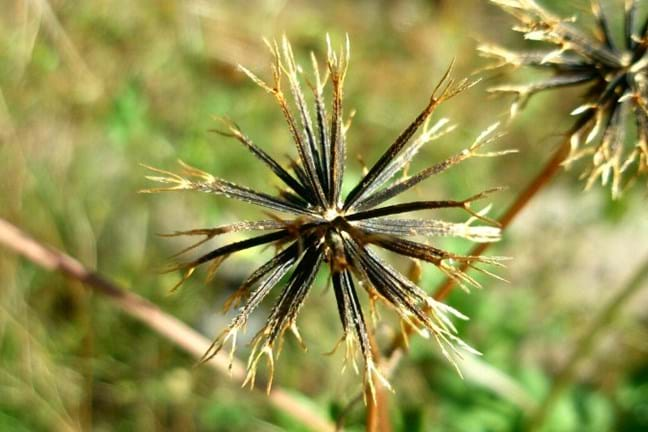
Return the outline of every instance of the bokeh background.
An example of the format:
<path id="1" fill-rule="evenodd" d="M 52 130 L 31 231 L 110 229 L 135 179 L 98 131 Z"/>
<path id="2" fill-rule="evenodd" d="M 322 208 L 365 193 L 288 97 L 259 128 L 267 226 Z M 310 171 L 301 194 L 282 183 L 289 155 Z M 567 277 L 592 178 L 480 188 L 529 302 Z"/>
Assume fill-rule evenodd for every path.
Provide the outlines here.
<path id="1" fill-rule="evenodd" d="M 456 76 L 468 76 L 486 63 L 474 51 L 479 40 L 521 45 L 508 16 L 484 0 L 315 2 L 269 0 L 245 2 L 194 0 L 132 1 L 0 0 L 0 214 L 42 241 L 63 250 L 211 337 L 229 321 L 221 312 L 222 301 L 260 261 L 258 249 L 229 260 L 208 285 L 199 274 L 173 294 L 168 293 L 180 275 L 158 273 L 184 242 L 157 237 L 156 233 L 216 225 L 262 215 L 246 205 L 200 194 L 141 195 L 136 191 L 149 185 L 140 162 L 174 170 L 177 158 L 228 179 L 273 191 L 267 171 L 238 144 L 207 131 L 216 126 L 213 115 L 228 115 L 261 146 L 276 156 L 295 153 L 282 119 L 271 98 L 236 70 L 238 62 L 268 78 L 270 57 L 261 39 L 288 35 L 302 61 L 311 50 L 323 59 L 327 32 L 337 44 L 349 33 L 352 58 L 345 91 L 346 111 L 357 110 L 349 136 L 349 183 L 357 180 L 362 169 L 357 157 L 371 163 L 416 115 L 452 59 L 456 59 Z M 469 295 L 457 289 L 448 301 L 472 318 L 460 326 L 461 336 L 485 355 L 467 365 L 463 381 L 441 357 L 433 342 L 414 337 L 408 354 L 391 380 L 397 392 L 387 407 L 394 431 L 515 431 L 552 385 L 553 379 L 591 319 L 623 285 L 648 250 L 648 225 L 645 187 L 640 184 L 615 203 L 600 187 L 583 194 L 578 168 L 561 174 L 533 201 L 491 253 L 515 258 L 500 274 L 511 283 L 479 278 L 486 287 Z M 262 393 L 245 390 L 208 368 L 193 368 L 195 360 L 79 284 L 47 272 L 0 249 L 0 430 L 185 430 L 242 431 L 305 430 L 295 419 L 270 407 Z M 594 348 L 545 421 L 546 431 L 648 431 L 648 292 L 639 292 L 596 339 Z M 508 185 L 509 189 L 492 197 L 493 214 L 499 214 L 550 156 L 571 120 L 568 114 L 578 103 L 576 92 L 536 96 L 493 149 L 518 148 L 519 155 L 469 161 L 419 186 L 414 196 L 461 199 L 489 187 Z M 335 420 L 360 389 L 360 378 L 348 371 L 341 375 L 342 353 L 326 357 L 341 332 L 332 295 L 323 278 L 310 295 L 299 322 L 309 350 L 304 353 L 289 337 L 277 367 L 275 383 L 296 391 L 325 416 Z M 460 128 L 422 151 L 417 164 L 429 164 L 464 149 L 481 130 L 496 121 L 507 122 L 509 99 L 489 97 L 485 88 L 498 82 L 534 77 L 524 71 L 510 76 L 486 72 L 480 84 L 451 101 L 436 116 L 449 116 Z M 556 10 L 580 15 L 588 9 L 585 1 L 543 1 Z M 346 415 L 346 430 L 364 430 L 364 406 L 360 402 Z M 397 325 L 386 309 L 376 335 L 384 343 L 396 331 Z M 424 268 L 422 287 L 430 291 L 443 279 L 431 265 Z M 468 251 L 468 242 L 444 239 L 437 244 L 458 252 Z M 256 314 L 248 334 L 259 327 L 269 304 Z M 621 0 L 609 0 L 610 6 L 620 11 Z M 241 346 L 239 356 L 244 358 L 249 348 Z"/>

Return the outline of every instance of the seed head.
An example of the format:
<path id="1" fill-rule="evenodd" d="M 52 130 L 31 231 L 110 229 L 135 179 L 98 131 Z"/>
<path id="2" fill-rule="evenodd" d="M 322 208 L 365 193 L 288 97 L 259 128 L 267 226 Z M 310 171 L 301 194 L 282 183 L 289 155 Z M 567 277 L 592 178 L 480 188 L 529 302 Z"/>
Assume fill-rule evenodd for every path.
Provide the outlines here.
<path id="1" fill-rule="evenodd" d="M 591 7 L 596 26 L 591 33 L 584 32 L 574 26 L 575 18 L 564 19 L 554 15 L 533 0 L 491 0 L 516 18 L 518 23 L 513 29 L 522 33 L 527 40 L 538 41 L 553 48 L 520 52 L 514 52 L 495 45 L 484 45 L 479 48 L 483 55 L 497 61 L 489 67 L 495 68 L 507 65 L 517 68 L 525 66 L 553 71 L 553 76 L 534 83 L 495 87 L 490 91 L 516 94 L 511 110 L 512 116 L 524 106 L 530 96 L 542 91 L 574 86 L 585 86 L 581 104 L 570 113 L 577 118 L 570 132 L 571 152 L 564 164 L 568 166 L 577 159 L 590 158 L 591 163 L 583 174 L 587 190 L 600 178 L 604 186 L 611 182 L 612 197 L 617 198 L 627 185 L 623 183 L 624 173 L 634 172 L 627 176 L 629 180 L 648 173 L 648 19 L 637 24 L 638 0 L 625 0 L 623 31 L 623 37 L 617 39 L 611 30 L 610 20 L 598 0 L 592 0 Z"/>
<path id="2" fill-rule="evenodd" d="M 183 282 L 202 264 L 208 265 L 208 279 L 227 257 L 237 252 L 265 245 L 275 245 L 277 254 L 253 272 L 227 302 L 226 307 L 238 306 L 238 312 L 229 325 L 215 340 L 202 359 L 209 360 L 229 341 L 234 352 L 238 332 L 245 328 L 250 316 L 274 287 L 283 286 L 266 323 L 253 340 L 246 382 L 253 386 L 258 363 L 265 357 L 271 371 L 285 331 L 290 330 L 301 343 L 297 322 L 299 312 L 321 267 L 328 267 L 343 331 L 341 341 L 346 347 L 346 359 L 353 363 L 358 350 L 363 360 L 365 383 L 373 393 L 375 378 L 387 384 L 377 367 L 370 344 L 370 326 L 363 313 L 357 286 L 362 286 L 369 296 L 372 318 L 376 300 L 395 311 L 405 323 L 435 338 L 447 358 L 452 361 L 464 350 L 474 351 L 458 338 L 450 317 L 465 319 L 464 315 L 433 298 L 384 259 L 376 250 L 381 249 L 431 264 L 466 288 L 480 284 L 460 268 L 463 264 L 491 274 L 475 265 L 483 263 L 501 265 L 497 257 L 462 256 L 432 246 L 425 239 L 445 236 L 462 237 L 477 242 L 490 242 L 499 240 L 500 231 L 482 211 L 473 211 L 472 203 L 486 196 L 488 191 L 461 200 L 427 201 L 385 204 L 390 200 L 425 180 L 468 158 L 494 156 L 507 152 L 479 153 L 481 147 L 494 139 L 495 126 L 482 133 L 468 149 L 410 176 L 398 176 L 424 145 L 451 130 L 444 119 L 430 126 L 429 118 L 439 105 L 471 85 L 465 80 L 457 82 L 446 73 L 421 112 L 345 197 L 341 196 L 345 165 L 347 124 L 343 120 L 343 86 L 349 60 L 349 42 L 337 53 L 328 45 L 326 76 L 322 80 L 316 58 L 312 56 L 314 81 L 309 85 L 314 103 L 310 108 L 301 87 L 301 70 L 296 64 L 291 46 L 284 36 L 281 44 L 267 43 L 274 58 L 271 82 L 266 82 L 243 67 L 242 71 L 274 98 L 284 116 L 298 155 L 286 168 L 258 146 L 233 123 L 227 121 L 221 134 L 234 138 L 258 158 L 283 185 L 280 193 L 272 195 L 230 182 L 184 164 L 181 175 L 150 167 L 157 175 L 148 178 L 166 185 L 146 192 L 189 190 L 200 191 L 244 201 L 274 213 L 266 220 L 240 222 L 220 227 L 177 232 L 172 236 L 203 236 L 201 240 L 183 253 L 221 234 L 245 231 L 261 231 L 265 233 L 218 247 L 199 257 L 175 267 L 184 272 Z M 418 219 L 404 218 L 403 214 L 441 208 L 457 208 L 471 216 L 465 223 L 453 223 L 428 218 Z M 324 100 L 324 88 L 330 83 L 332 100 L 328 112 Z M 477 220 L 486 221 L 487 225 L 472 225 Z M 279 282 L 286 276 L 288 280 L 284 285 Z"/>

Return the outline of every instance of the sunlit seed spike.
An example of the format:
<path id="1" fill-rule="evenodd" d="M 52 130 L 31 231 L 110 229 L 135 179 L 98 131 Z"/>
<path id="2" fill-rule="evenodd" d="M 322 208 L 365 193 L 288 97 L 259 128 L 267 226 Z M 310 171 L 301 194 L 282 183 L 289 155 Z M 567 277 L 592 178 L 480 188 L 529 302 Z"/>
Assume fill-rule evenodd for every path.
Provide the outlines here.
<path id="1" fill-rule="evenodd" d="M 481 143 L 484 139 L 490 135 L 500 126 L 500 122 L 496 122 L 481 132 L 475 140 L 472 147 L 474 147 Z"/>
<path id="2" fill-rule="evenodd" d="M 241 65 L 237 65 L 238 69 L 246 75 L 251 80 L 260 87 L 270 94 L 273 94 L 277 91 L 271 87 L 264 81 L 248 69 Z"/>
<path id="3" fill-rule="evenodd" d="M 345 367 L 349 360 L 356 375 L 360 375 L 360 371 L 355 357 L 355 353 L 357 350 L 357 346 L 355 338 L 350 333 L 346 340 Z"/>
<path id="4" fill-rule="evenodd" d="M 501 240 L 501 229 L 494 227 L 481 226 L 477 227 L 469 227 L 465 229 L 461 236 L 478 243 L 490 243 L 497 242 Z"/>
<path id="5" fill-rule="evenodd" d="M 432 302 L 431 306 L 435 309 L 439 309 L 445 313 L 449 313 L 459 319 L 466 321 L 470 320 L 470 318 L 456 309 L 444 303 L 432 299 L 431 298 Z"/>
<path id="6" fill-rule="evenodd" d="M 254 384 L 256 371 L 250 370 L 249 369 L 244 380 L 241 385 L 241 388 L 245 388 L 248 385 L 250 389 L 254 389 Z"/>
<path id="7" fill-rule="evenodd" d="M 592 169 L 589 171 L 585 171 L 581 177 L 581 179 L 586 179 L 586 183 L 584 187 L 585 192 L 586 191 L 590 190 L 596 181 L 599 175 L 599 173 L 598 169 Z"/>
<path id="8" fill-rule="evenodd" d="M 427 329 L 416 326 L 413 326 L 413 327 L 418 335 L 425 339 L 429 339 L 430 337 L 430 333 Z"/>
<path id="9" fill-rule="evenodd" d="M 447 118 L 442 118 L 436 122 L 431 128 L 427 129 L 427 133 L 431 135 L 436 133 L 443 127 L 451 121 Z M 431 117 L 429 117 L 426 121 L 428 124 L 431 119 Z"/>
<path id="10" fill-rule="evenodd" d="M 615 176 L 612 187 L 612 199 L 616 200 L 617 199 L 621 196 L 621 192 L 620 183 L 618 176 Z"/>
<path id="11" fill-rule="evenodd" d="M 477 281 L 477 280 L 461 270 L 453 268 L 452 271 L 454 271 L 457 276 L 458 277 L 463 280 L 467 283 L 476 288 L 481 289 L 483 288 L 483 285 Z M 471 268 L 474 268 L 474 265 L 470 265 Z"/>
<path id="12" fill-rule="evenodd" d="M 472 80 L 470 80 L 466 78 L 462 81 L 462 85 L 457 88 L 454 93 L 454 95 L 461 93 L 468 90 L 482 82 L 483 78 L 480 77 Z"/>
<path id="13" fill-rule="evenodd" d="M 327 31 L 325 37 L 327 49 L 327 57 L 331 63 L 336 63 L 336 59 L 334 50 L 332 49 L 332 45 L 330 35 Z"/>
<path id="14" fill-rule="evenodd" d="M 484 215 L 479 214 L 479 213 L 472 210 L 468 204 L 464 206 L 464 210 L 470 214 L 474 217 L 482 221 L 490 224 L 495 226 L 499 226 L 500 224 L 497 220 L 487 217 Z"/>
<path id="15" fill-rule="evenodd" d="M 509 285 L 510 281 L 494 273 L 480 267 L 476 266 L 471 266 L 471 268 L 477 271 L 486 275 Z"/>
<path id="16" fill-rule="evenodd" d="M 233 369 L 234 356 L 236 351 L 237 334 L 236 330 L 231 333 L 231 339 L 232 339 L 230 352 L 229 356 L 229 360 L 228 369 L 231 377 Z"/>
<path id="17" fill-rule="evenodd" d="M 598 136 L 601 125 L 602 119 L 600 116 L 596 121 L 595 125 L 592 129 L 587 135 L 585 143 L 588 144 L 592 143 L 596 138 Z"/>
<path id="18" fill-rule="evenodd" d="M 547 38 L 546 34 L 547 33 L 543 30 L 539 31 L 534 31 L 525 33 L 524 38 L 528 40 L 535 41 L 542 41 L 546 39 Z"/>
<path id="19" fill-rule="evenodd" d="M 307 348 L 303 340 L 301 335 L 295 322 L 294 322 L 290 324 L 290 330 L 297 340 L 301 348 L 305 351 L 307 351 Z"/>
<path id="20" fill-rule="evenodd" d="M 451 61 L 444 74 L 439 81 L 432 92 L 432 98 L 433 100 L 442 96 L 447 89 L 451 85 L 452 81 L 451 77 L 454 67 L 456 59 L 454 57 Z M 445 86 L 445 90 L 440 90 L 444 88 Z"/>
<path id="21" fill-rule="evenodd" d="M 450 271 L 443 267 L 444 266 L 439 266 L 439 269 L 444 273 L 446 277 L 450 279 L 462 290 L 466 293 L 470 293 L 470 288 L 463 282 L 461 278 L 458 277 L 455 271 Z"/>
<path id="22" fill-rule="evenodd" d="M 262 37 L 262 41 L 268 50 L 269 51 L 272 53 L 274 49 L 273 41 L 272 43 L 268 38 L 264 37 Z"/>
<path id="23" fill-rule="evenodd" d="M 188 252 L 197 248 L 203 244 L 210 240 L 210 237 L 205 237 L 205 238 L 197 242 L 182 249 L 178 252 L 170 256 L 171 260 L 177 258 L 182 255 L 186 254 Z"/>
<path id="24" fill-rule="evenodd" d="M 636 147 L 627 157 L 620 169 L 620 173 L 622 173 L 626 171 L 632 164 L 636 159 L 639 154 L 639 151 Z"/>
<path id="25" fill-rule="evenodd" d="M 518 0 L 489 0 L 493 3 L 500 6 L 515 8 L 522 8 L 522 6 Z"/>
<path id="26" fill-rule="evenodd" d="M 585 104 L 581 105 L 572 111 L 571 111 L 570 115 L 575 116 L 577 116 L 583 114 L 583 113 L 593 109 L 597 109 L 597 105 L 595 104 L 587 103 L 589 104 Z"/>
<path id="27" fill-rule="evenodd" d="M 508 261 L 512 261 L 513 259 L 512 257 L 500 256 L 474 256 L 470 257 L 470 255 L 468 258 L 475 261 L 479 260 L 490 265 L 498 266 L 499 267 L 504 268 L 505 266 L 504 262 Z"/>
<path id="28" fill-rule="evenodd" d="M 520 33 L 527 33 L 531 29 L 527 26 L 518 25 L 514 25 L 512 28 L 513 31 Z"/>
<path id="29" fill-rule="evenodd" d="M 594 16 L 599 17 L 602 15 L 602 9 L 599 0 L 590 0 L 590 8 Z"/>
<path id="30" fill-rule="evenodd" d="M 190 181 L 186 181 L 175 185 L 176 186 L 162 187 L 143 189 L 138 192 L 141 193 L 147 193 L 145 194 L 154 193 L 167 192 L 171 191 L 190 190 L 195 189 L 195 187 Z M 147 179 L 163 183 L 176 183 L 171 181 L 165 181 L 165 179 L 156 178 L 150 177 L 146 177 Z"/>
<path id="31" fill-rule="evenodd" d="M 144 193 L 150 193 L 158 191 L 169 191 L 187 189 L 191 189 L 191 181 L 185 180 L 179 182 L 173 179 L 170 179 L 166 177 L 147 176 L 143 178 L 159 183 L 176 184 L 175 186 L 156 188 L 143 189 L 139 192 Z"/>
<path id="32" fill-rule="evenodd" d="M 464 359 L 465 352 L 459 348 L 457 341 L 456 343 L 452 338 L 446 336 L 445 341 L 449 349 L 450 354 L 452 357 L 454 363 L 457 368 L 459 367 L 458 365 L 459 361 Z M 460 370 L 459 372 L 460 376 L 463 378 Z"/>
<path id="33" fill-rule="evenodd" d="M 520 104 L 518 101 L 516 101 L 512 103 L 510 109 L 510 118 L 512 119 L 516 117 L 519 112 Z"/>
<path id="34" fill-rule="evenodd" d="M 384 387 L 388 390 L 393 393 L 394 391 L 393 387 L 391 385 L 385 376 L 377 369 L 376 368 L 376 373 L 377 377 L 383 386 Z"/>
<path id="35" fill-rule="evenodd" d="M 161 174 L 165 175 L 167 177 L 151 176 L 146 176 L 145 178 L 155 181 L 167 183 L 183 183 L 187 181 L 184 177 L 170 171 L 164 170 L 143 164 L 139 164 L 143 167 L 151 171 Z"/>
<path id="36" fill-rule="evenodd" d="M 549 53 L 542 58 L 540 63 L 542 64 L 547 63 L 551 63 L 555 61 L 561 57 L 563 55 L 564 51 L 563 49 L 558 49 L 560 50 L 555 50 Z"/>
<path id="37" fill-rule="evenodd" d="M 194 272 L 196 268 L 197 267 L 189 267 L 188 269 L 179 282 L 178 282 L 171 288 L 170 292 L 172 293 L 174 292 L 188 280 Z"/>
<path id="38" fill-rule="evenodd" d="M 345 51 L 347 63 L 350 58 L 351 54 L 351 49 L 350 38 L 348 33 L 345 33 Z"/>
<path id="39" fill-rule="evenodd" d="M 343 123 L 342 132 L 345 137 L 347 132 L 350 128 L 352 123 L 354 118 L 355 118 L 357 111 L 354 109 L 349 112 L 346 122 Z"/>
<path id="40" fill-rule="evenodd" d="M 483 208 L 483 209 L 477 212 L 478 215 L 484 217 L 482 216 L 486 216 L 489 213 L 492 208 L 492 203 L 487 205 Z M 465 228 L 469 227 L 470 225 L 478 220 L 478 218 L 473 216 L 466 221 L 464 225 Z M 497 229 L 499 232 L 499 228 L 494 228 Z"/>
<path id="41" fill-rule="evenodd" d="M 217 271 L 220 267 L 223 262 L 227 257 L 227 255 L 226 255 L 219 257 L 214 260 L 210 263 L 207 271 L 206 282 L 206 283 L 210 283 L 214 278 L 216 275 Z"/>
<path id="42" fill-rule="evenodd" d="M 281 41 L 283 53 L 284 60 L 287 67 L 286 70 L 289 75 L 294 75 L 296 72 L 296 66 L 295 62 L 294 55 L 292 48 L 285 34 L 283 34 Z"/>
<path id="43" fill-rule="evenodd" d="M 406 350 L 410 348 L 409 331 L 409 325 L 405 321 L 401 319 L 400 322 L 400 333 L 403 344 L 403 345 Z"/>
<path id="44" fill-rule="evenodd" d="M 483 354 L 479 351 L 474 348 L 461 339 L 455 336 L 450 336 L 457 346 L 463 350 L 473 355 L 478 356 L 483 356 Z"/>
<path id="45" fill-rule="evenodd" d="M 441 327 L 443 331 L 447 331 L 452 333 L 456 333 L 457 329 L 449 318 L 443 314 L 433 314 L 435 318 Z M 440 331 L 442 330 L 437 330 Z"/>
<path id="46" fill-rule="evenodd" d="M 263 351 L 266 353 L 269 370 L 268 377 L 268 381 L 266 389 L 268 396 L 271 392 L 274 376 L 275 365 L 274 364 L 274 360 L 271 347 L 270 346 L 266 346 Z"/>
<path id="47" fill-rule="evenodd" d="M 605 164 L 602 168 L 603 168 L 600 176 L 601 180 L 601 185 L 605 187 L 608 183 L 611 175 L 612 169 L 612 168 L 609 164 Z"/>
<path id="48" fill-rule="evenodd" d="M 444 347 L 445 345 L 442 341 L 437 338 L 437 342 L 438 344 L 441 348 L 442 355 L 446 358 L 447 361 L 453 365 L 459 376 L 463 379 L 463 376 L 461 371 L 453 357 L 449 351 Z"/>
<path id="49" fill-rule="evenodd" d="M 463 349 L 469 353 L 476 356 L 483 356 L 483 353 L 469 345 L 464 343 L 462 346 Z"/>
<path id="50" fill-rule="evenodd" d="M 216 179 L 212 175 L 204 171 L 192 166 L 185 162 L 179 159 L 178 163 L 187 175 L 189 175 L 201 178 L 203 178 L 205 181 L 212 182 Z"/>
<path id="51" fill-rule="evenodd" d="M 495 67 L 506 65 L 517 66 L 521 66 L 520 58 L 519 54 L 509 50 L 497 45 L 487 44 L 480 44 L 477 49 L 479 53 L 482 57 L 491 58 L 500 60 Z"/>
<path id="52" fill-rule="evenodd" d="M 630 92 L 625 92 L 618 100 L 619 103 L 622 103 L 632 99 L 635 97 L 635 94 L 634 94 Z"/>
<path id="53" fill-rule="evenodd" d="M 487 158 L 499 157 L 502 156 L 519 153 L 519 149 L 507 149 L 505 150 L 497 151 L 481 153 L 472 153 L 471 155 L 472 157 Z"/>
<path id="54" fill-rule="evenodd" d="M 327 356 L 331 356 L 335 354 L 341 345 L 345 342 L 347 335 L 347 333 L 343 333 L 343 334 L 336 342 L 331 350 L 323 353 L 323 354 Z"/>

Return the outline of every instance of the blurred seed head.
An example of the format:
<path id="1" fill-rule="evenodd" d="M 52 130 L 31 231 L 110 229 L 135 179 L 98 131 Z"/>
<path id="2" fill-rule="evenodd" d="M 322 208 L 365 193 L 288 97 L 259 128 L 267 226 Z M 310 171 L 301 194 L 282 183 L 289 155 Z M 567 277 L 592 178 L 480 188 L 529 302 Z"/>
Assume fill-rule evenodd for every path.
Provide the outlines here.
<path id="1" fill-rule="evenodd" d="M 583 85 L 582 103 L 570 113 L 577 119 L 570 131 L 571 152 L 564 164 L 568 166 L 579 159 L 588 158 L 590 162 L 583 175 L 588 190 L 599 178 L 604 186 L 610 184 L 613 197 L 617 198 L 632 180 L 648 174 L 648 17 L 638 23 L 639 0 L 612 1 L 619 7 L 619 16 L 623 16 L 623 36 L 616 38 L 612 31 L 613 26 L 602 4 L 597 0 L 592 0 L 591 9 L 596 25 L 589 33 L 574 27 L 575 18 L 563 18 L 556 16 L 533 0 L 491 0 L 518 20 L 513 29 L 522 33 L 525 39 L 542 43 L 549 48 L 518 52 L 494 45 L 483 45 L 479 48 L 482 55 L 496 60 L 489 68 L 497 68 L 505 66 L 538 68 L 553 72 L 552 76 L 543 80 L 526 84 L 508 85 L 491 88 L 491 92 L 515 94 L 510 114 L 515 115 L 532 95 L 542 91 Z"/>
<path id="2" fill-rule="evenodd" d="M 340 344 L 345 345 L 347 361 L 357 370 L 355 359 L 359 351 L 364 364 L 364 380 L 373 395 L 375 379 L 389 386 L 379 369 L 371 347 L 371 323 L 366 320 L 358 295 L 358 284 L 368 293 L 371 316 L 375 319 L 375 303 L 380 302 L 394 310 L 403 321 L 425 335 L 432 335 L 451 362 L 464 351 L 475 351 L 457 337 L 451 318 L 466 319 L 461 313 L 437 301 L 378 254 L 376 250 L 381 249 L 431 264 L 465 288 L 480 284 L 460 268 L 464 265 L 491 274 L 477 264 L 501 265 L 500 258 L 459 255 L 434 247 L 425 239 L 444 236 L 461 237 L 477 242 L 493 242 L 500 238 L 500 230 L 486 215 L 487 208 L 477 212 L 472 207 L 474 202 L 488 195 L 490 190 L 462 200 L 420 201 L 392 204 L 385 203 L 434 175 L 470 158 L 496 156 L 507 152 L 481 152 L 482 147 L 497 138 L 495 125 L 486 130 L 466 150 L 409 176 L 400 175 L 423 146 L 452 130 L 445 118 L 431 125 L 430 118 L 440 104 L 469 87 L 472 83 L 454 80 L 449 69 L 420 113 L 346 196 L 341 195 L 345 167 L 347 123 L 343 111 L 343 85 L 348 66 L 350 49 L 348 39 L 338 52 L 333 49 L 329 40 L 326 68 L 323 74 L 315 57 L 311 55 L 313 73 L 307 81 L 313 103 L 308 105 L 302 87 L 302 69 L 296 63 L 291 46 L 285 36 L 281 43 L 267 43 L 273 57 L 272 78 L 268 83 L 242 66 L 242 71 L 274 98 L 282 113 L 297 151 L 297 157 L 285 167 L 259 147 L 234 123 L 224 120 L 221 134 L 235 139 L 263 163 L 282 185 L 279 193 L 272 195 L 233 183 L 184 164 L 180 174 L 149 167 L 156 175 L 147 177 L 164 185 L 144 192 L 191 190 L 220 195 L 250 203 L 272 213 L 266 220 L 239 222 L 224 226 L 173 233 L 169 236 L 195 236 L 203 239 L 179 253 L 185 253 L 223 233 L 261 231 L 265 233 L 218 247 L 203 255 L 173 268 L 184 272 L 183 283 L 201 264 L 207 266 L 208 280 L 226 258 L 237 252 L 264 245 L 275 246 L 276 254 L 252 273 L 226 303 L 226 308 L 238 306 L 238 313 L 205 354 L 204 361 L 214 356 L 229 342 L 234 353 L 238 332 L 245 328 L 249 317 L 274 287 L 283 286 L 264 326 L 253 340 L 246 383 L 254 385 L 257 366 L 264 357 L 272 373 L 284 333 L 288 330 L 303 344 L 297 325 L 299 312 L 321 267 L 328 266 L 343 332 Z M 406 213 L 443 208 L 457 208 L 471 215 L 466 222 L 456 223 L 426 218 L 418 219 L 402 217 Z M 324 91 L 329 86 L 331 103 L 326 106 Z"/>

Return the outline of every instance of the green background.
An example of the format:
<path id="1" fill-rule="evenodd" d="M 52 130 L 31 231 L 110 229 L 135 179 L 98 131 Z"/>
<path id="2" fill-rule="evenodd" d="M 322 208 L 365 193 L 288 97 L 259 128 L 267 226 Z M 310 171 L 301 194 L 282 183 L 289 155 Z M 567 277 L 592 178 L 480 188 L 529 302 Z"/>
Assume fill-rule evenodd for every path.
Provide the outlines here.
<path id="1" fill-rule="evenodd" d="M 288 36 L 304 65 L 311 50 L 324 59 L 326 32 L 337 45 L 349 33 L 352 56 L 345 91 L 345 111 L 357 110 L 348 138 L 348 181 L 351 185 L 362 172 L 357 156 L 371 164 L 422 108 L 446 67 L 456 58 L 456 76 L 467 76 L 487 63 L 474 50 L 480 40 L 520 46 L 519 35 L 510 31 L 512 19 L 487 2 L 476 0 L 319 2 L 270 0 L 249 2 L 95 0 L 0 0 L 0 214 L 42 241 L 63 250 L 211 337 L 229 321 L 220 309 L 224 299 L 261 260 L 258 249 L 243 253 L 223 264 L 215 280 L 206 285 L 200 273 L 174 294 L 168 293 L 180 275 L 158 273 L 184 241 L 157 237 L 156 233 L 210 226 L 264 216 L 251 206 L 197 193 L 142 195 L 136 191 L 151 186 L 140 163 L 175 170 L 177 158 L 219 176 L 271 192 L 277 181 L 237 143 L 207 131 L 217 125 L 212 116 L 228 115 L 258 144 L 278 158 L 295 153 L 283 120 L 272 99 L 235 68 L 239 63 L 268 78 L 270 57 L 261 39 Z M 486 287 L 469 295 L 457 289 L 448 301 L 472 319 L 459 327 L 462 338 L 485 355 L 460 378 L 439 354 L 434 342 L 413 337 L 411 350 L 391 380 L 396 390 L 388 409 L 395 431 L 520 431 L 524 415 L 544 395 L 587 324 L 631 274 L 647 248 L 646 192 L 643 182 L 615 203 L 606 188 L 583 193 L 579 165 L 561 174 L 527 208 L 491 253 L 515 258 L 500 274 L 511 283 L 480 278 Z M 273 410 L 262 393 L 245 390 L 208 368 L 193 368 L 195 360 L 80 285 L 0 250 L 0 430 L 215 430 L 304 430 L 290 415 Z M 602 335 L 544 425 L 547 431 L 648 431 L 648 293 L 642 291 L 627 304 L 619 318 Z M 498 215 L 550 157 L 572 119 L 568 114 L 578 103 L 577 90 L 536 96 L 491 149 L 518 148 L 521 153 L 494 159 L 472 159 L 420 185 L 410 196 L 432 199 L 461 199 L 496 185 L 510 188 L 490 198 Z M 361 379 L 350 370 L 341 375 L 342 353 L 326 356 L 341 333 L 334 301 L 323 276 L 314 288 L 298 321 L 309 350 L 304 354 L 289 336 L 277 365 L 275 383 L 303 394 L 317 410 L 334 420 L 359 390 Z M 435 118 L 446 116 L 459 125 L 456 131 L 424 148 L 413 168 L 428 165 L 466 148 L 482 129 L 496 121 L 507 122 L 509 99 L 486 94 L 489 85 L 537 77 L 536 73 L 522 72 L 509 76 L 485 72 L 482 83 L 444 105 Z M 385 309 L 376 336 L 384 344 L 398 325 Z M 364 406 L 358 403 L 345 420 L 348 430 L 364 430 Z M 421 285 L 430 292 L 442 278 L 435 268 L 426 265 Z M 555 10 L 583 13 L 586 3 L 554 1 Z M 444 239 L 435 243 L 456 252 L 468 251 L 469 242 Z M 270 302 L 254 315 L 248 334 L 261 326 Z M 459 222 L 463 215 L 447 212 L 449 218 Z M 249 348 L 242 345 L 238 353 L 243 359 Z"/>

